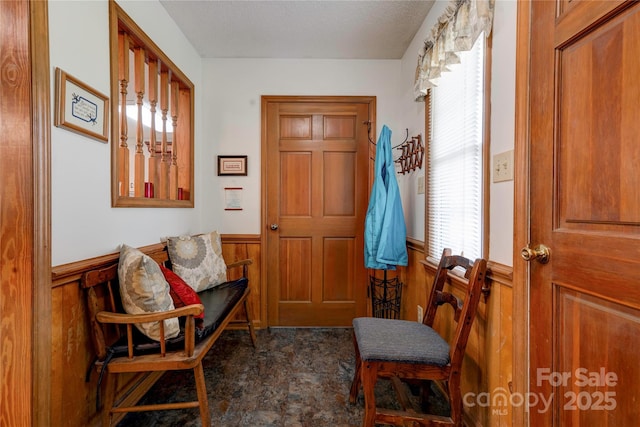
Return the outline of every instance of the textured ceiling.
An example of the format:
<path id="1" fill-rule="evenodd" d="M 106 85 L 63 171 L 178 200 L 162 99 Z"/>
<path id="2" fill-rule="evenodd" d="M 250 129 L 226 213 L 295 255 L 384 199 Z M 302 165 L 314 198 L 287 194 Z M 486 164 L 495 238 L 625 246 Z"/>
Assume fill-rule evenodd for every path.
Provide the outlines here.
<path id="1" fill-rule="evenodd" d="M 311 58 L 334 59 L 400 59 L 424 20 L 433 3 L 432 0 L 409 1 L 405 0 L 292 0 L 288 1 L 272 0 L 253 1 L 249 0 L 222 1 L 217 0 L 159 0 L 202 57 L 207 58 Z"/>

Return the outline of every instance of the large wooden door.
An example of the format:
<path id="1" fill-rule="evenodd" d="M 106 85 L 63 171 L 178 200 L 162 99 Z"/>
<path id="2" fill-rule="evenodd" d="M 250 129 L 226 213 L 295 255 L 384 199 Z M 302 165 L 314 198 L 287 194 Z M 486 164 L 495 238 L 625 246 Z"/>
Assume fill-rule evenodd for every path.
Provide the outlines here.
<path id="1" fill-rule="evenodd" d="M 530 241 L 532 249 L 543 243 L 551 249 L 549 261 L 546 265 L 534 260 L 530 264 L 530 371 L 530 426 L 637 426 L 640 419 L 640 358 L 637 348 L 640 337 L 640 78 L 640 3 L 609 1 L 574 1 L 535 1 L 531 3 L 530 112 Z M 543 401 L 552 398 L 548 407 Z"/>
<path id="2" fill-rule="evenodd" d="M 365 314 L 366 294 L 366 273 L 363 256 L 364 239 L 363 232 L 369 192 L 368 168 L 369 152 L 366 121 L 371 117 L 370 110 L 375 111 L 375 98 L 337 98 L 263 97 L 263 164 L 266 184 L 264 198 L 266 202 L 265 212 L 267 297 L 269 326 L 350 326 L 353 318 Z"/>

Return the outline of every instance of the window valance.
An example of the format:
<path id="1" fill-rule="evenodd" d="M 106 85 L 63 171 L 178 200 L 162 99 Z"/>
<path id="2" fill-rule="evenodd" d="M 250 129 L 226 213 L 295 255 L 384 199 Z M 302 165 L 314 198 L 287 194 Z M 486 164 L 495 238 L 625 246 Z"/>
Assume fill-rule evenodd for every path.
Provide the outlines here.
<path id="1" fill-rule="evenodd" d="M 452 0 L 432 29 L 430 37 L 426 39 L 418 57 L 418 62 L 416 70 L 414 92 L 417 101 L 424 101 L 428 88 L 437 86 L 437 82 L 442 73 L 448 71 L 448 66 L 460 62 L 457 52 L 470 50 L 478 37 L 482 34 L 489 35 L 491 31 L 494 7 L 494 0 Z"/>

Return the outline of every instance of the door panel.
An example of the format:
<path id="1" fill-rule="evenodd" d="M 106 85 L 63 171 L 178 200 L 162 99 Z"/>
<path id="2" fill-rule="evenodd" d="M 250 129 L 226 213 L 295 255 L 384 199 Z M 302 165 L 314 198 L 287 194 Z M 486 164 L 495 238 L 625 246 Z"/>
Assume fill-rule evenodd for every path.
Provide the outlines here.
<path id="1" fill-rule="evenodd" d="M 280 247 L 280 260 L 288 260 L 280 263 L 280 301 L 287 302 L 311 302 L 311 271 L 308 267 L 311 263 L 312 255 L 312 240 L 309 238 L 282 238 L 279 243 Z"/>
<path id="2" fill-rule="evenodd" d="M 352 238 L 325 238 L 323 249 L 323 274 L 324 278 L 323 295 L 323 301 L 330 302 L 353 301 L 356 295 L 354 288 L 357 267 L 355 261 L 355 255 L 358 248 L 356 246 L 356 239 Z"/>
<path id="3" fill-rule="evenodd" d="M 280 173 L 281 181 L 287 184 L 287 191 L 280 192 L 280 216 L 294 217 L 297 216 L 311 217 L 312 196 L 311 191 L 311 173 L 312 169 L 311 165 L 312 159 L 311 153 L 299 152 L 281 152 Z"/>
<path id="4" fill-rule="evenodd" d="M 263 97 L 264 148 L 266 175 L 265 201 L 268 306 L 269 326 L 350 326 L 352 318 L 366 313 L 366 274 L 363 257 L 364 238 L 363 234 L 369 187 L 368 172 L 369 152 L 366 122 L 369 118 L 373 98 L 318 98 L 308 99 Z"/>
<path id="5" fill-rule="evenodd" d="M 530 316 L 530 391 L 552 401 L 548 409 L 540 405 L 530 410 L 531 426 L 561 425 L 634 426 L 640 413 L 636 402 L 640 400 L 639 364 L 633 348 L 640 337 L 640 181 L 637 165 L 640 157 L 640 123 L 637 113 L 640 85 L 637 78 L 640 73 L 640 4 L 618 2 L 535 2 L 531 4 L 532 19 L 530 88 L 531 218 L 530 238 L 532 246 L 542 243 L 552 248 L 549 264 L 533 262 L 530 267 L 530 306 L 535 307 Z"/>
<path id="6" fill-rule="evenodd" d="M 560 425 L 605 426 L 626 426 L 635 425 L 631 420 L 632 415 L 637 424 L 638 407 L 636 403 L 626 395 L 627 391 L 637 390 L 637 380 L 640 376 L 640 364 L 631 362 L 630 349 L 634 348 L 637 338 L 640 334 L 640 318 L 637 310 L 563 287 L 557 287 L 558 297 L 557 311 L 558 315 L 558 348 L 567 350 L 556 354 L 557 372 L 567 372 L 572 374 L 566 381 L 559 381 L 558 396 L 563 396 L 556 401 Z"/>
<path id="7" fill-rule="evenodd" d="M 323 193 L 322 197 L 325 217 L 332 216 L 349 216 L 354 217 L 356 214 L 355 208 L 357 199 L 355 191 L 356 185 L 357 155 L 353 152 L 325 152 L 323 156 Z"/>

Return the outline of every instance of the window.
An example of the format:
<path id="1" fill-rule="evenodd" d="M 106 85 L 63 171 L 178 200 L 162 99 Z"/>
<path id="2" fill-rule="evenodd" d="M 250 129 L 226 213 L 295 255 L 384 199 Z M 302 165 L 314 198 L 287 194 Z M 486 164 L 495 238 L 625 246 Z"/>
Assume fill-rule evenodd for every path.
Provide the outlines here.
<path id="1" fill-rule="evenodd" d="M 484 195 L 483 146 L 485 130 L 485 65 L 484 61 L 485 37 L 480 35 L 471 51 L 458 53 L 462 63 L 449 66 L 450 71 L 443 73 L 436 88 L 432 88 L 427 98 L 426 118 L 428 141 L 428 190 L 426 200 L 426 212 L 427 256 L 439 258 L 444 248 L 448 247 L 458 254 L 462 252 L 467 258 L 474 259 L 484 255 L 483 227 Z"/>
<path id="2" fill-rule="evenodd" d="M 194 85 L 180 70 L 115 2 L 110 1 L 111 101 L 112 187 L 112 206 L 117 207 L 181 207 L 190 208 L 194 206 L 194 125 Z"/>

